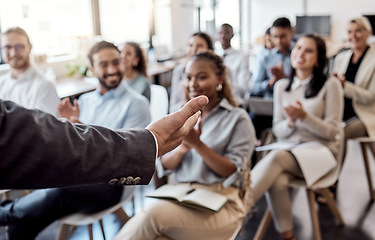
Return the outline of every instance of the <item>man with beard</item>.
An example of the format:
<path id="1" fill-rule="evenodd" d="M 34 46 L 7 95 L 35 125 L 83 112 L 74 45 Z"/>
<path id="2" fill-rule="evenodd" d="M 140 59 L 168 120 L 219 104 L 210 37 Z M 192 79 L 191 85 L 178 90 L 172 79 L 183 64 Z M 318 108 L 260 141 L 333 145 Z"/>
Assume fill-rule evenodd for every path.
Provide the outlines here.
<path id="1" fill-rule="evenodd" d="M 0 97 L 4 100 L 10 100 L 22 106 L 30 109 L 34 108 L 56 115 L 56 108 L 59 102 L 59 99 L 53 84 L 47 81 L 42 73 L 39 72 L 36 67 L 31 65 L 29 56 L 32 48 L 28 35 L 22 28 L 16 27 L 6 30 L 1 36 L 1 46 L 3 59 L 10 65 L 10 70 L 7 74 L 0 76 Z"/>
<path id="2" fill-rule="evenodd" d="M 91 64 L 90 69 L 98 78 L 100 83 L 97 90 L 83 95 L 72 106 L 69 99 L 65 99 L 59 104 L 58 109 L 59 116 L 76 123 L 83 123 L 106 127 L 111 129 L 132 128 L 145 128 L 151 121 L 149 106 L 147 99 L 130 88 L 122 79 L 122 72 L 120 64 L 120 52 L 114 44 L 103 41 L 93 46 L 88 55 Z M 69 214 L 77 212 L 86 213 L 98 212 L 111 206 L 128 197 L 133 191 L 133 187 L 124 187 L 120 184 L 111 186 L 106 183 L 100 184 L 42 190 L 38 190 L 18 200 L 2 202 L 0 208 L 0 225 L 8 225 L 8 231 L 9 239 L 34 239 L 40 231 L 55 220 Z M 137 184 L 138 179 L 134 179 L 127 184 Z"/>

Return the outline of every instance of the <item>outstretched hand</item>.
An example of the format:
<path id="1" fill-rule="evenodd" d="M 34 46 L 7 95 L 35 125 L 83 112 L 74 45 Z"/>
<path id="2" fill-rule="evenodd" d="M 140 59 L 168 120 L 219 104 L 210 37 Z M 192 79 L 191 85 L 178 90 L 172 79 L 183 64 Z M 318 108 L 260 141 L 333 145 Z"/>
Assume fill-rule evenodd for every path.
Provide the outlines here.
<path id="1" fill-rule="evenodd" d="M 177 112 L 170 114 L 147 126 L 146 128 L 153 133 L 157 140 L 158 148 L 158 157 L 161 156 L 177 147 L 183 140 L 186 135 L 191 131 L 198 120 L 200 115 L 200 110 L 205 107 L 208 103 L 208 98 L 205 96 L 200 96 L 192 99 L 188 102 Z"/>

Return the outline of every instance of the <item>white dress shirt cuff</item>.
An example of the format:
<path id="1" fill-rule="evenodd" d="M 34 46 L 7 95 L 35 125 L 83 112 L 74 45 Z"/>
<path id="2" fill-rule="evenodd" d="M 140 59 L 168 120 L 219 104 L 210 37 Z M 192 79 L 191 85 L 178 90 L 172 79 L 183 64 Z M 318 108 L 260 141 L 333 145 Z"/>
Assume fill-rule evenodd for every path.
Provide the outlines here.
<path id="1" fill-rule="evenodd" d="M 156 137 L 152 131 L 149 131 L 152 135 L 154 138 L 156 146 L 156 154 L 155 159 L 157 159 L 158 155 L 158 142 Z"/>

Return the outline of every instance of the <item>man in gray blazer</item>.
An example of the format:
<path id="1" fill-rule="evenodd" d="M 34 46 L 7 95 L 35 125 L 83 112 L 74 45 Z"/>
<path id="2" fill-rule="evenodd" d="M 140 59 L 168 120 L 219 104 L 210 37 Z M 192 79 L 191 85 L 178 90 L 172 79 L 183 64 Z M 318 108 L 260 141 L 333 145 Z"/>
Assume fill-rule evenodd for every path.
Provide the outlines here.
<path id="1" fill-rule="evenodd" d="M 57 187 L 108 182 L 115 184 L 129 184 L 128 177 L 136 178 L 140 181 L 132 181 L 132 184 L 148 184 L 154 172 L 155 158 L 162 155 L 178 146 L 193 127 L 199 118 L 200 110 L 209 102 L 206 96 L 200 96 L 190 101 L 179 111 L 152 123 L 143 130 L 135 130 L 113 131 L 100 127 L 84 125 L 72 124 L 67 121 L 57 119 L 53 116 L 37 110 L 27 110 L 12 102 L 0 100 L 0 189 L 10 188 L 17 189 Z"/>

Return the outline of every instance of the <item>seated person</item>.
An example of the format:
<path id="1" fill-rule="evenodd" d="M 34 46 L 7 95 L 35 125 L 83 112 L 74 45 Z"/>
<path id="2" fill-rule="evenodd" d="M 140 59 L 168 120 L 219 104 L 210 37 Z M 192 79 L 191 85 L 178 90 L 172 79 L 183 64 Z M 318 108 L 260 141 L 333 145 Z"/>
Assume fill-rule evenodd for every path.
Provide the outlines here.
<path id="1" fill-rule="evenodd" d="M 92 124 L 113 129 L 128 128 L 144 128 L 150 123 L 151 119 L 148 102 L 145 98 L 128 87 L 126 83 L 121 81 L 122 77 L 122 73 L 120 65 L 120 54 L 116 46 L 110 43 L 102 41 L 93 46 L 88 55 L 91 65 L 90 70 L 98 77 L 100 85 L 96 91 L 82 95 L 79 100 L 74 102 L 74 108 L 68 99 L 64 99 L 60 104 L 58 108 L 59 115 L 74 122 L 82 122 L 88 124 Z M 78 212 L 85 213 L 91 213 L 100 211 L 109 207 L 119 202 L 123 192 L 123 186 L 113 186 L 103 183 L 104 184 L 89 185 L 74 187 L 48 189 L 35 191 L 25 197 L 12 201 L 8 201 L 1 203 L 0 210 L 0 225 L 8 225 L 8 231 L 9 239 L 33 239 L 47 226 L 54 221 L 66 215 Z"/>
<path id="2" fill-rule="evenodd" d="M 348 38 L 350 45 L 350 49 L 337 55 L 334 62 L 334 67 L 333 74 L 340 80 L 344 93 L 345 99 L 343 120 L 346 122 L 345 131 L 345 139 L 369 136 L 374 138 L 375 134 L 375 122 L 372 120 L 375 116 L 375 60 L 375 49 L 371 47 L 367 44 L 367 40 L 372 32 L 371 25 L 366 17 L 351 19 L 348 25 Z"/>
<path id="3" fill-rule="evenodd" d="M 259 97 L 272 98 L 274 85 L 277 81 L 290 75 L 290 53 L 293 46 L 292 39 L 294 35 L 294 31 L 288 18 L 284 18 L 279 18 L 274 21 L 270 30 L 271 39 L 275 47 L 267 54 L 257 56 L 255 68 L 253 73 L 252 82 L 253 87 L 249 95 Z M 256 130 L 257 138 L 259 139 L 263 130 L 272 127 L 272 117 L 260 115 L 252 114 L 250 109 L 250 114 Z"/>
<path id="4" fill-rule="evenodd" d="M 170 103 L 169 112 L 173 113 L 174 112 L 178 111 L 185 102 L 184 93 L 184 87 L 183 83 L 185 79 L 185 62 L 176 66 L 173 71 L 171 86 L 171 90 Z M 187 44 L 187 59 L 198 52 L 206 51 L 209 50 L 213 50 L 213 44 L 210 36 L 203 32 L 196 32 L 189 37 Z"/>
<path id="5" fill-rule="evenodd" d="M 123 78 L 129 85 L 133 89 L 144 96 L 150 101 L 151 96 L 150 83 L 147 77 L 147 67 L 145 57 L 138 43 L 132 42 L 126 42 L 121 49 L 121 60 L 124 70 Z"/>
<path id="6" fill-rule="evenodd" d="M 340 84 L 332 78 L 327 79 L 324 72 L 327 61 L 325 43 L 323 39 L 316 35 L 309 34 L 300 38 L 293 49 L 291 56 L 292 70 L 289 79 L 282 79 L 275 84 L 274 97 L 275 101 L 274 110 L 273 130 L 278 142 L 293 142 L 302 143 L 314 141 L 320 142 L 323 148 L 328 148 L 337 159 L 341 141 L 338 137 L 341 130 L 341 121 L 343 109 L 343 93 Z M 306 172 L 311 172 L 313 168 L 307 168 L 301 159 L 296 159 L 289 150 L 273 150 L 257 163 L 251 172 L 252 178 L 252 187 L 254 191 L 254 200 L 258 200 L 267 192 L 268 201 L 273 217 L 276 229 L 283 239 L 294 239 L 293 232 L 291 203 L 288 184 L 291 179 L 304 177 L 301 168 Z M 313 172 L 318 177 L 323 177 L 326 171 Z"/>
<path id="7" fill-rule="evenodd" d="M 375 123 L 373 120 L 375 117 L 375 60 L 375 49 L 368 45 L 367 41 L 372 32 L 371 24 L 366 17 L 361 17 L 350 20 L 348 27 L 348 40 L 350 44 L 350 49 L 341 53 L 335 57 L 333 74 L 341 83 L 344 93 L 344 111 L 343 120 L 345 124 L 344 130 L 345 134 L 345 143 L 348 139 L 362 137 L 375 137 Z M 336 183 L 330 188 L 334 198 L 336 191 Z M 321 195 L 318 200 L 321 204 L 327 202 Z M 346 154 L 346 147 L 343 153 Z"/>
<path id="8" fill-rule="evenodd" d="M 196 129 L 192 130 L 177 149 L 163 156 L 158 163 L 159 169 L 175 172 L 175 178 L 179 185 L 189 185 L 195 188 L 205 188 L 226 196 L 230 199 L 218 212 L 210 212 L 180 205 L 168 200 L 156 200 L 129 220 L 115 238 L 123 240 L 129 239 L 136 240 L 165 238 L 182 240 L 187 239 L 228 239 L 246 215 L 243 202 L 239 196 L 239 187 L 235 179 L 241 170 L 245 170 L 254 147 L 255 139 L 254 129 L 246 111 L 237 107 L 225 74 L 225 67 L 221 58 L 210 51 L 195 54 L 188 62 L 185 70 L 188 83 L 186 90 L 188 99 L 204 94 L 210 99 L 209 103 L 202 111 L 201 119 Z"/>
<path id="9" fill-rule="evenodd" d="M 10 71 L 0 77 L 0 98 L 4 100 L 10 100 L 26 108 L 32 109 L 35 108 L 47 112 L 56 116 L 57 112 L 56 108 L 60 100 L 54 87 L 35 66 L 31 65 L 30 60 L 30 54 L 32 49 L 32 45 L 26 32 L 21 28 L 15 27 L 7 30 L 1 34 L 1 46 L 3 59 L 10 65 Z"/>
<path id="10" fill-rule="evenodd" d="M 224 65 L 230 69 L 232 89 L 235 97 L 241 106 L 244 106 L 245 102 L 245 95 L 249 90 L 250 84 L 249 57 L 245 54 L 235 49 L 231 45 L 231 40 L 234 36 L 233 29 L 231 25 L 226 23 L 222 24 L 218 32 L 217 37 L 223 49 L 219 49 L 215 52 L 224 59 Z"/>

